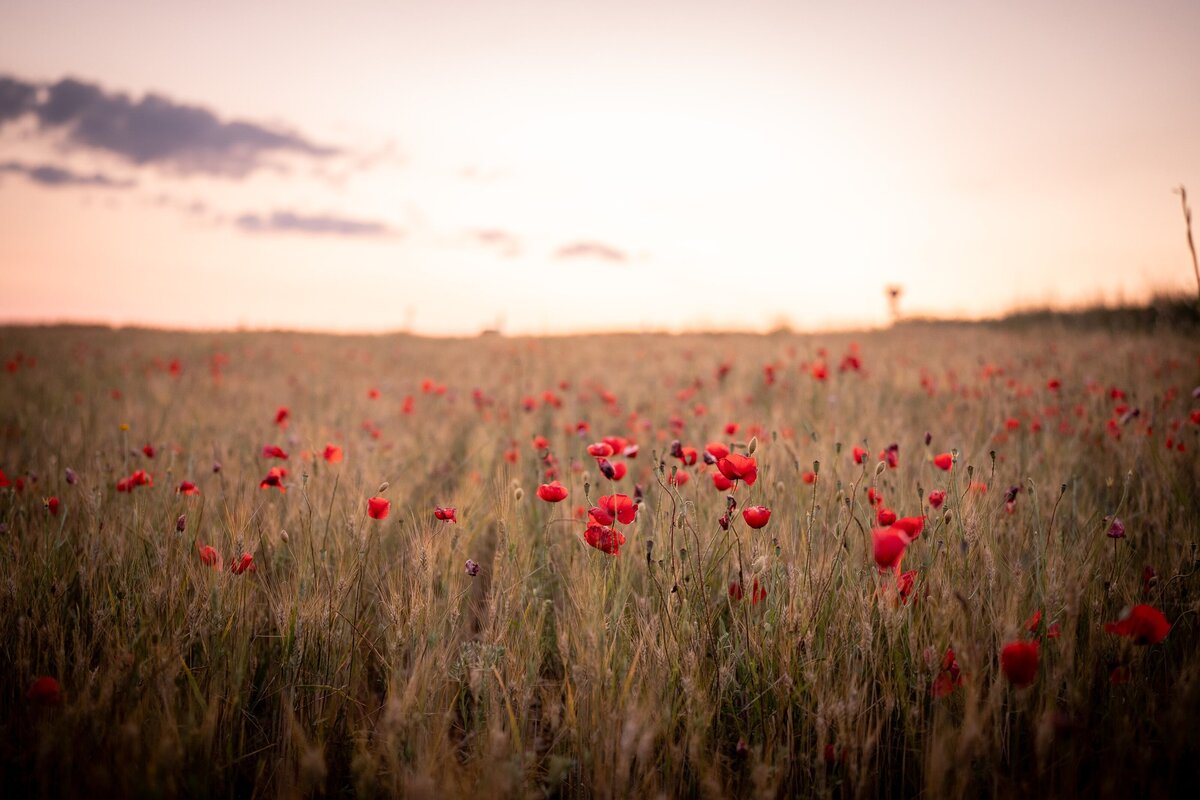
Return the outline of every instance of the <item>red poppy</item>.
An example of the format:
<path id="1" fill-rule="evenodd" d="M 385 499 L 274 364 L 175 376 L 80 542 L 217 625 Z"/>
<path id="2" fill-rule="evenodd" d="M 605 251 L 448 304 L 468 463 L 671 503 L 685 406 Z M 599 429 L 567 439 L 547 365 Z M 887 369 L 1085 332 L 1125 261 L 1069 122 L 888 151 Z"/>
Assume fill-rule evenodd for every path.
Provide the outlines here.
<path id="1" fill-rule="evenodd" d="M 943 658 L 939 672 L 932 685 L 931 692 L 935 698 L 941 698 L 949 695 L 964 682 L 960 673 L 960 669 L 953 650 L 948 648 Z"/>
<path id="2" fill-rule="evenodd" d="M 221 570 L 220 560 L 220 556 L 217 550 L 212 545 L 198 545 L 199 557 L 204 564 L 218 570 Z"/>
<path id="3" fill-rule="evenodd" d="M 272 467 L 264 478 L 260 482 L 260 489 L 265 489 L 273 487 L 278 488 L 281 493 L 286 493 L 286 488 L 281 481 L 288 475 L 286 468 L 278 467 Z"/>
<path id="4" fill-rule="evenodd" d="M 146 457 L 151 458 L 155 458 L 156 450 L 152 444 L 147 444 L 143 446 L 142 451 Z"/>
<path id="5" fill-rule="evenodd" d="M 856 446 L 852 451 L 853 459 L 856 464 L 863 464 L 868 456 L 868 451 L 864 448 Z"/>
<path id="6" fill-rule="evenodd" d="M 331 444 L 327 444 L 323 450 L 323 459 L 330 463 L 342 463 L 344 456 L 343 450 L 341 447 Z"/>
<path id="7" fill-rule="evenodd" d="M 1132 638 L 1136 645 L 1150 645 L 1159 643 L 1167 636 L 1172 627 L 1160 610 L 1146 604 L 1139 604 L 1125 612 L 1117 622 L 1107 623 L 1103 626 L 1107 632 Z"/>
<path id="8" fill-rule="evenodd" d="M 11 485 L 11 482 L 2 469 L 0 469 L 0 488 L 5 488 Z"/>
<path id="9" fill-rule="evenodd" d="M 60 499 L 56 496 L 52 496 L 45 500 L 45 507 L 50 514 L 54 516 L 58 515 L 60 508 Z"/>
<path id="10" fill-rule="evenodd" d="M 1126 530 L 1122 521 L 1118 518 L 1114 517 L 1112 520 L 1106 533 L 1107 537 L 1115 539 L 1125 538 L 1126 534 Z"/>
<path id="11" fill-rule="evenodd" d="M 560 502 L 566 498 L 568 494 L 567 489 L 561 485 L 559 481 L 555 480 L 548 484 L 542 484 L 537 491 L 537 496 L 542 500 L 548 503 L 556 503 Z"/>
<path id="12" fill-rule="evenodd" d="M 369 388 L 367 395 L 369 399 L 374 400 L 378 399 L 380 396 L 380 391 L 376 388 Z"/>
<path id="13" fill-rule="evenodd" d="M 718 471 L 712 474 L 712 478 L 714 486 L 718 491 L 728 491 L 733 486 L 733 482 L 731 481 Z"/>
<path id="14" fill-rule="evenodd" d="M 452 523 L 457 523 L 456 512 L 456 507 L 445 507 L 437 506 L 435 509 L 434 515 L 436 519 Z"/>
<path id="15" fill-rule="evenodd" d="M 893 530 L 899 531 L 905 538 L 907 545 L 918 538 L 923 530 L 925 521 L 924 516 L 919 517 L 908 517 L 897 519 L 892 525 Z"/>
<path id="16" fill-rule="evenodd" d="M 368 514 L 370 518 L 381 520 L 386 518 L 390 512 L 390 501 L 382 497 L 373 497 L 368 499 Z"/>
<path id="17" fill-rule="evenodd" d="M 629 443 L 625 438 L 617 436 L 607 436 L 602 439 L 602 442 L 608 444 L 612 449 L 612 454 L 617 455 L 623 453 Z"/>
<path id="18" fill-rule="evenodd" d="M 287 453 L 279 447 L 274 445 L 265 445 L 262 449 L 262 458 L 276 458 L 285 460 L 289 457 Z"/>
<path id="19" fill-rule="evenodd" d="M 199 495 L 200 491 L 196 485 L 192 482 L 186 480 L 181 482 L 177 488 L 177 494 L 192 496 Z"/>
<path id="20" fill-rule="evenodd" d="M 743 517 L 747 524 L 754 529 L 762 529 L 769 521 L 771 514 L 770 508 L 760 505 L 748 507 L 743 510 Z"/>
<path id="21" fill-rule="evenodd" d="M 633 522 L 639 507 L 631 498 L 623 494 L 615 494 L 610 496 L 601 496 L 598 501 L 598 507 L 607 513 L 610 518 L 614 518 L 622 524 L 629 524 Z M 613 524 L 609 522 L 603 524 Z"/>
<path id="22" fill-rule="evenodd" d="M 1058 391 L 1061 387 L 1061 381 L 1056 378 L 1051 378 L 1047 383 L 1047 389 L 1051 391 Z"/>
<path id="23" fill-rule="evenodd" d="M 898 575 L 896 583 L 898 592 L 902 602 L 906 605 L 915 587 L 917 572 L 916 570 L 911 570 Z"/>
<path id="24" fill-rule="evenodd" d="M 880 572 L 894 571 L 898 572 L 906 548 L 908 543 L 903 534 L 890 527 L 888 528 L 874 528 L 873 533 L 873 548 L 875 561 Z"/>
<path id="25" fill-rule="evenodd" d="M 26 694 L 27 698 L 36 705 L 43 706 L 52 706 L 59 705 L 62 701 L 62 690 L 60 684 L 54 677 L 43 676 L 37 678 L 30 686 Z"/>
<path id="26" fill-rule="evenodd" d="M 281 427 L 286 427 L 290 413 L 289 409 L 285 405 L 278 408 L 275 417 L 275 423 Z"/>
<path id="27" fill-rule="evenodd" d="M 231 561 L 230 570 L 233 574 L 242 574 L 246 572 L 256 572 L 257 568 L 253 561 L 253 556 L 249 553 L 243 553 L 240 560 L 235 559 Z"/>
<path id="28" fill-rule="evenodd" d="M 946 494 L 944 491 L 936 490 L 929 493 L 928 498 L 930 505 L 935 509 L 939 509 L 943 504 L 945 500 Z"/>
<path id="29" fill-rule="evenodd" d="M 718 460 L 717 465 L 720 472 L 731 481 L 744 480 L 747 485 L 753 485 L 757 478 L 757 465 L 755 457 L 732 454 Z"/>
<path id="30" fill-rule="evenodd" d="M 135 487 L 142 486 L 153 486 L 153 482 L 152 477 L 144 470 L 137 470 L 127 478 L 119 480 L 116 487 L 118 492 L 132 492 Z"/>
<path id="31" fill-rule="evenodd" d="M 1003 673 L 1010 683 L 1019 688 L 1024 688 L 1032 684 L 1035 680 L 1038 668 L 1040 647 L 1038 641 L 1015 641 L 1007 644 L 1003 647 L 1000 657 L 1000 665 Z"/>
<path id="32" fill-rule="evenodd" d="M 760 585 L 757 576 L 752 581 L 751 601 L 752 605 L 756 605 L 766 597 L 767 591 L 764 585 Z M 730 583 L 728 591 L 730 597 L 735 600 L 741 600 L 744 595 L 744 590 L 742 585 L 738 580 Z"/>
<path id="33" fill-rule="evenodd" d="M 614 449 L 606 442 L 598 442 L 588 446 L 587 451 L 591 456 L 598 458 L 604 458 L 613 455 Z"/>
<path id="34" fill-rule="evenodd" d="M 728 447 L 722 443 L 713 441 L 705 445 L 705 452 L 717 460 L 727 457 L 730 452 Z"/>
<path id="35" fill-rule="evenodd" d="M 1005 422 L 1005 428 L 1010 431 L 1014 431 L 1020 428 L 1020 421 L 1014 417 L 1008 417 Z"/>
<path id="36" fill-rule="evenodd" d="M 623 534 L 611 527 L 591 522 L 587 527 L 584 533 L 584 540 L 592 547 L 613 556 L 619 555 L 620 546 L 626 543 L 626 539 Z"/>
<path id="37" fill-rule="evenodd" d="M 895 469 L 898 465 L 898 454 L 899 448 L 898 444 L 893 443 L 880 453 L 879 458 L 887 464 L 888 468 Z"/>
<path id="38" fill-rule="evenodd" d="M 612 464 L 612 475 L 606 475 L 610 480 L 617 481 L 622 479 L 627 473 L 627 465 L 622 462 L 617 462 Z"/>
<path id="39" fill-rule="evenodd" d="M 736 434 L 740 426 L 737 422 L 731 422 L 726 424 L 724 431 L 726 435 L 731 436 Z"/>
<path id="40" fill-rule="evenodd" d="M 532 444 L 535 450 L 545 450 L 549 448 L 549 440 L 544 436 L 538 435 L 533 438 Z"/>
<path id="41" fill-rule="evenodd" d="M 933 457 L 933 462 L 940 470 L 948 471 L 953 467 L 953 457 L 951 453 L 941 453 Z"/>
<path id="42" fill-rule="evenodd" d="M 889 509 L 881 507 L 877 514 L 877 523 L 882 526 L 891 526 L 897 519 L 895 512 Z"/>
<path id="43" fill-rule="evenodd" d="M 1026 630 L 1036 635 L 1039 631 L 1043 614 L 1041 610 L 1038 610 L 1026 621 L 1025 626 Z M 1059 638 L 1061 634 L 1061 628 L 1059 624 L 1055 623 L 1048 627 L 1045 634 L 1048 638 L 1055 639 Z"/>
<path id="44" fill-rule="evenodd" d="M 809 470 L 801 473 L 801 478 L 804 483 L 810 485 L 815 484 L 818 477 L 816 472 Z"/>

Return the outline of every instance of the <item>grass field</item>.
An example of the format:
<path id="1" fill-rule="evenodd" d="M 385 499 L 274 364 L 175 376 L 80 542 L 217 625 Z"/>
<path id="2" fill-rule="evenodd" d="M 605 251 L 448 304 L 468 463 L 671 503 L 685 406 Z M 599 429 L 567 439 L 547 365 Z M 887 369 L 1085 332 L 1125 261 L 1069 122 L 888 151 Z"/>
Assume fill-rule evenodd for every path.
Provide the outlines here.
<path id="1" fill-rule="evenodd" d="M 1186 794 L 1200 775 L 1200 554 L 1200 342 L 1190 334 L 1084 331 L 1047 323 L 1017 329 L 918 325 L 855 336 L 616 336 L 536 340 L 173 333 L 78 328 L 0 329 L 0 666 L 0 767 L 5 796 L 376 797 L 1166 796 Z M 538 496 L 554 476 L 568 493 L 559 503 Z M 733 454 L 712 465 L 702 455 L 720 444 Z"/>

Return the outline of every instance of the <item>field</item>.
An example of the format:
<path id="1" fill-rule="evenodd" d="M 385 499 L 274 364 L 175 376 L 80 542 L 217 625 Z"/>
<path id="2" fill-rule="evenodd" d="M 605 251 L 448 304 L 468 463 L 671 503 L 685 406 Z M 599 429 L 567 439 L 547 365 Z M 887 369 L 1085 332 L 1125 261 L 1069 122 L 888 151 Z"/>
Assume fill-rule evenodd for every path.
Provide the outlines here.
<path id="1" fill-rule="evenodd" d="M 711 335 L 449 340 L 263 333 L 196 334 L 79 328 L 0 329 L 0 738 L 0 773 L 5 796 L 376 797 L 1164 796 L 1181 794 L 1200 777 L 1200 461 L 1200 343 L 1193 335 L 1070 328 L 1049 322 L 1015 330 L 975 325 L 908 326 L 857 335 Z M 538 495 L 555 477 L 568 493 L 557 503 Z"/>

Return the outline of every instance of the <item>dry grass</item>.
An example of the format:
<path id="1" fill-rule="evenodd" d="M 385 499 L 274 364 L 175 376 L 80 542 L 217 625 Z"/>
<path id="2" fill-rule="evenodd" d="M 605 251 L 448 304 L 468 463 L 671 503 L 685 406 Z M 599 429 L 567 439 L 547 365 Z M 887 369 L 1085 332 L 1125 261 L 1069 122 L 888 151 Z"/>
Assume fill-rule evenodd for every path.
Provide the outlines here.
<path id="1" fill-rule="evenodd" d="M 77 329 L 0 330 L 0 357 L 27 356 L 14 372 L 0 373 L 0 469 L 28 485 L 0 489 L 0 768 L 7 796 L 754 796 L 1151 796 L 1180 792 L 1200 774 L 1200 660 L 1197 639 L 1200 427 L 1187 421 L 1200 375 L 1200 345 L 1180 336 L 913 326 L 859 337 L 866 374 L 836 371 L 849 337 L 610 337 L 581 339 L 444 341 L 267 334 L 198 335 Z M 682 489 L 668 487 L 670 442 L 746 441 L 758 425 L 759 482 L 734 492 L 741 505 L 765 503 L 774 514 L 763 531 L 717 526 L 726 498 L 697 467 Z M 610 433 L 634 438 L 641 448 L 619 490 L 642 484 L 646 497 L 619 558 L 588 548 L 572 510 L 611 491 L 584 447 Z M 903 565 L 920 575 L 907 605 L 871 559 L 870 485 L 901 515 L 931 515 Z M 1045 640 L 1035 684 L 1017 691 L 998 670 L 998 652 L 1039 608 L 1062 634 Z M 1162 644 L 1141 648 L 1102 629 L 1135 601 L 1155 604 L 1175 626 Z M 547 435 L 571 496 L 556 506 L 536 499 L 543 466 L 530 441 Z M 268 442 L 290 450 L 288 493 L 258 489 Z M 940 700 L 929 689 L 947 646 L 956 650 L 965 685 Z M 258 572 L 238 576 L 200 563 L 197 544 L 214 544 L 225 562 L 252 551 Z M 44 674 L 62 682 L 64 702 L 50 707 L 27 699 L 29 684 Z M 740 572 L 768 587 L 764 602 L 732 601 L 726 587 Z M 367 500 L 385 480 L 393 512 L 384 522 L 366 517 Z M 1141 415 L 1109 432 L 1117 386 Z M 828 347 L 831 377 L 822 384 L 801 367 Z M 155 484 L 118 494 L 115 482 L 142 467 Z M 522 398 L 551 389 L 564 405 L 523 411 Z M 876 472 L 875 453 L 898 442 L 900 467 Z M 950 474 L 933 468 L 929 455 L 954 448 L 960 461 Z M 329 465 L 319 457 L 326 441 L 345 447 L 345 463 Z M 434 505 L 457 505 L 459 525 L 434 521 Z M 1107 539 L 1105 516 L 1124 519 L 1127 539 Z M 923 503 L 933 488 L 949 493 L 940 513 Z M 873 458 L 855 466 L 849 449 L 866 441 Z M 216 352 L 230 357 L 218 382 L 208 368 Z M 421 392 L 425 377 L 449 386 L 445 396 Z M 1144 597 L 1142 571 L 1149 563 L 1160 577 Z M 273 425 L 278 405 L 292 410 L 286 432 Z M 201 487 L 198 498 L 174 493 L 185 478 Z M 1129 683 L 1109 683 L 1115 666 L 1128 666 Z M 42 506 L 48 496 L 62 499 L 57 516 Z M 776 364 L 778 381 L 765 385 L 765 364 Z M 482 564 L 475 579 L 463 570 L 468 557 Z M 1003 494 L 1022 486 L 1010 515 Z M 572 432 L 578 420 L 591 422 L 587 439 Z M 821 462 L 815 486 L 799 476 Z M 477 408 L 475 387 L 492 402 Z"/>

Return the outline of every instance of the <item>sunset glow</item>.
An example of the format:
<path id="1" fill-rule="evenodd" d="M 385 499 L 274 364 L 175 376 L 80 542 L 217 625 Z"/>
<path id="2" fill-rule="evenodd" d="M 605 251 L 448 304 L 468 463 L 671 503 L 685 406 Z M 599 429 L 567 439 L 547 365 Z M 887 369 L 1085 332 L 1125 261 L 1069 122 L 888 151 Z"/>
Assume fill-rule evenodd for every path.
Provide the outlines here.
<path id="1" fill-rule="evenodd" d="M 566 4 L 542 2 L 293 4 L 24 3 L 0 10 L 7 36 L 0 66 L 0 322 L 80 321 L 190 328 L 254 327 L 468 334 L 499 324 L 510 333 L 634 330 L 768 329 L 785 321 L 802 330 L 886 322 L 885 285 L 902 285 L 907 313 L 980 316 L 1024 305 L 1130 299 L 1194 286 L 1175 186 L 1200 184 L 1199 3 L 924 3 L 919 11 L 889 3 L 644 3 Z"/>

